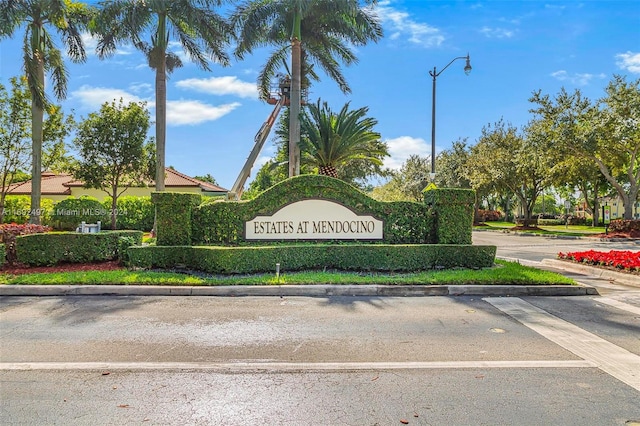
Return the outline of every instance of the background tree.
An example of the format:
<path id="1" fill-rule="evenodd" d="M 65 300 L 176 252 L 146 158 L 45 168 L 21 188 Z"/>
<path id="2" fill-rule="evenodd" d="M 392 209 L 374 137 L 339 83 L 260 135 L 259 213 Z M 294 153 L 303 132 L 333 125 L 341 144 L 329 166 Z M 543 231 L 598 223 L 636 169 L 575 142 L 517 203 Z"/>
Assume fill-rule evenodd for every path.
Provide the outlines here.
<path id="1" fill-rule="evenodd" d="M 24 28 L 23 64 L 31 95 L 32 113 L 32 186 L 30 223 L 40 224 L 41 172 L 44 112 L 48 103 L 45 93 L 45 73 L 48 72 L 52 82 L 55 96 L 60 100 L 66 98 L 67 80 L 67 73 L 62 54 L 54 42 L 52 31 L 59 33 L 68 57 L 74 62 L 84 62 L 86 58 L 81 32 L 90 18 L 91 10 L 85 3 L 68 0 L 10 0 L 0 2 L 0 39 L 13 36 L 20 28 Z"/>
<path id="2" fill-rule="evenodd" d="M 436 159 L 438 173 L 435 182 L 438 187 L 459 188 L 471 188 L 471 184 L 467 176 L 467 163 L 469 160 L 470 150 L 467 144 L 467 138 L 463 138 L 453 142 L 451 149 L 445 150 L 438 155 Z"/>
<path id="3" fill-rule="evenodd" d="M 543 126 L 536 122 L 531 122 L 525 129 L 523 134 L 519 133 L 517 128 L 501 120 L 493 125 L 488 125 L 483 128 L 481 136 L 477 144 L 472 148 L 469 163 L 469 178 L 473 187 L 494 185 L 498 192 L 512 192 L 520 202 L 522 213 L 527 221 L 531 219 L 533 207 L 543 188 L 547 187 L 550 179 L 551 158 L 548 154 L 549 149 Z"/>
<path id="4" fill-rule="evenodd" d="M 57 172 L 69 172 L 73 161 L 73 157 L 69 152 L 67 148 L 67 139 L 78 126 L 72 113 L 67 115 L 63 111 L 61 105 L 49 105 L 47 109 L 47 114 L 44 122 L 43 131 L 43 142 L 42 169 Z"/>
<path id="5" fill-rule="evenodd" d="M 166 134 L 166 85 L 167 75 L 177 68 L 181 67 L 182 63 L 178 56 L 168 51 L 170 40 L 176 39 L 190 59 L 203 70 L 210 71 L 209 59 L 226 66 L 229 61 L 228 56 L 224 50 L 232 36 L 232 29 L 226 20 L 213 10 L 222 4 L 223 0 L 149 0 L 145 1 L 113 0 L 104 3 L 99 16 L 93 22 L 92 31 L 99 39 L 97 50 L 100 57 L 110 56 L 115 52 L 117 44 L 130 42 L 147 56 L 151 68 L 155 70 L 155 104 L 156 170 L 155 183 L 157 191 L 164 191 Z M 150 42 L 142 41 L 143 37 L 150 36 Z"/>
<path id="6" fill-rule="evenodd" d="M 202 175 L 196 176 L 193 178 L 203 182 L 207 182 L 215 185 L 219 185 L 218 184 L 215 178 L 210 174 L 205 174 L 207 175 Z"/>
<path id="7" fill-rule="evenodd" d="M 553 98 L 538 91 L 529 100 L 537 106 L 531 110 L 547 122 L 552 131 L 552 136 L 558 147 L 573 156 L 596 165 L 609 184 L 614 188 L 624 204 L 624 219 L 633 219 L 633 204 L 637 201 L 640 187 L 640 119 L 640 79 L 633 82 L 627 82 L 625 77 L 614 76 L 606 88 L 606 95 L 595 104 L 583 96 L 578 89 L 571 95 L 563 89 Z"/>
<path id="8" fill-rule="evenodd" d="M 2 223 L 5 215 L 5 199 L 10 185 L 15 182 L 16 174 L 29 166 L 30 114 L 30 94 L 26 86 L 26 79 L 13 77 L 10 81 L 11 85 L 11 94 L 9 94 L 4 86 L 0 83 L 0 192 L 0 223 Z"/>
<path id="9" fill-rule="evenodd" d="M 276 48 L 259 74 L 258 80 L 262 99 L 268 98 L 270 82 L 278 72 L 280 65 L 286 58 L 290 49 L 291 55 L 291 76 L 289 146 L 289 176 L 300 174 L 300 158 L 298 145 L 300 138 L 301 85 L 303 78 L 303 58 L 308 58 L 310 63 L 319 65 L 340 87 L 343 92 L 348 93 L 350 89 L 341 71 L 338 60 L 347 65 L 358 62 L 352 47 L 365 45 L 369 41 L 378 41 L 382 36 L 382 28 L 370 7 L 361 7 L 359 0 L 337 0 L 329 2 L 322 0 L 264 0 L 246 2 L 238 7 L 232 19 L 240 38 L 235 53 L 237 57 L 242 58 L 256 48 L 274 44 Z M 369 5 L 376 4 L 377 0 L 368 0 L 363 3 Z M 311 67 L 305 68 L 311 73 Z"/>
<path id="10" fill-rule="evenodd" d="M 80 159 L 73 168 L 73 177 L 85 183 L 85 187 L 99 189 L 111 196 L 112 207 L 111 218 L 111 229 L 116 229 L 117 211 L 117 199 L 130 186 L 139 186 L 154 177 L 153 143 L 145 143 L 150 125 L 150 118 L 144 103 L 131 103 L 124 105 L 122 98 L 118 104 L 114 102 L 103 104 L 99 113 L 92 113 L 80 123 L 77 135 L 74 140 Z"/>
<path id="11" fill-rule="evenodd" d="M 338 113 L 334 113 L 325 102 L 318 100 L 316 104 L 311 104 L 301 117 L 301 130 L 303 134 L 301 151 L 304 162 L 317 170 L 319 174 L 342 179 L 354 177 L 347 176 L 347 172 L 367 173 L 365 170 L 375 170 L 376 166 L 381 167 L 383 163 L 383 158 L 389 156 L 386 144 L 380 141 L 380 134 L 374 131 L 377 120 L 366 116 L 369 107 L 364 107 L 354 110 L 349 110 L 349 103 L 345 104 Z"/>

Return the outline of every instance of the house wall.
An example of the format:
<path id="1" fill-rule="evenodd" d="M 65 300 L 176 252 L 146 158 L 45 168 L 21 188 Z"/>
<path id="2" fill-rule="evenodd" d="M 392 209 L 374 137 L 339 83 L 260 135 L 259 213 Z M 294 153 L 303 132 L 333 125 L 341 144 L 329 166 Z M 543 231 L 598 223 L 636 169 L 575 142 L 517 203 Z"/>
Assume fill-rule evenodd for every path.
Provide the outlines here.
<path id="1" fill-rule="evenodd" d="M 90 196 L 102 201 L 107 197 L 107 194 L 102 190 L 77 187 L 71 187 L 71 196 L 78 198 L 82 196 Z M 125 196 L 134 196 L 138 197 L 149 196 L 155 191 L 155 187 L 132 187 L 127 189 L 120 195 Z M 167 192 L 177 192 L 196 193 L 201 194 L 202 192 L 199 187 L 166 187 Z M 63 200 L 68 197 L 62 197 Z"/>

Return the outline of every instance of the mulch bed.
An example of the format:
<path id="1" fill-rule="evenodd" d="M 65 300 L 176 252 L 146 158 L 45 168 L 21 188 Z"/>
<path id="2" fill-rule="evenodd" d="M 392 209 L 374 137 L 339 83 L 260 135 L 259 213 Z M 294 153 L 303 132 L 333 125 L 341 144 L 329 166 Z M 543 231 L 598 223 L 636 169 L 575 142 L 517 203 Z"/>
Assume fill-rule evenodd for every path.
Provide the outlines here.
<path id="1" fill-rule="evenodd" d="M 3 265 L 0 269 L 0 273 L 4 274 L 17 275 L 32 273 L 43 273 L 66 272 L 91 271 L 105 271 L 126 269 L 117 261 L 107 261 L 109 262 L 89 263 L 70 263 L 39 267 L 31 267 L 24 265 Z"/>

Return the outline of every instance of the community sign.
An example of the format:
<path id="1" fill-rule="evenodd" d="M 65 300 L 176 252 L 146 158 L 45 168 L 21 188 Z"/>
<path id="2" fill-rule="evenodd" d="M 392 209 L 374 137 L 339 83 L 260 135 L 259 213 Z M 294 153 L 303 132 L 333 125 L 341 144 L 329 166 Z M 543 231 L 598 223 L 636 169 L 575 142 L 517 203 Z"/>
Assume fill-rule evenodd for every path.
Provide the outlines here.
<path id="1" fill-rule="evenodd" d="M 329 239 L 352 240 L 381 240 L 383 236 L 383 222 L 369 215 L 359 215 L 338 202 L 320 199 L 307 199 L 286 205 L 271 216 L 258 216 L 252 220 L 245 223 L 245 240 L 316 240 Z"/>

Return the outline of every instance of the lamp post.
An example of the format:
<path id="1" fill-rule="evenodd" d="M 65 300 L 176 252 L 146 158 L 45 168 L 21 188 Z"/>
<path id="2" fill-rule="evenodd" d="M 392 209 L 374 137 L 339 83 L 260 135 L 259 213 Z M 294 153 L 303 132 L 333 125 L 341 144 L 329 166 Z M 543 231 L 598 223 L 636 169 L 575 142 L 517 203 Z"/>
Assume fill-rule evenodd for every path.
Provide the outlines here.
<path id="1" fill-rule="evenodd" d="M 432 117 L 431 140 L 431 170 L 430 177 L 432 181 L 435 177 L 435 140 L 436 104 L 436 78 L 454 62 L 459 59 L 465 59 L 466 63 L 464 69 L 465 74 L 467 75 L 471 72 L 470 57 L 468 53 L 467 56 L 456 57 L 452 60 L 443 68 L 438 73 L 435 66 L 432 71 L 429 71 L 429 75 L 432 76 Z"/>

